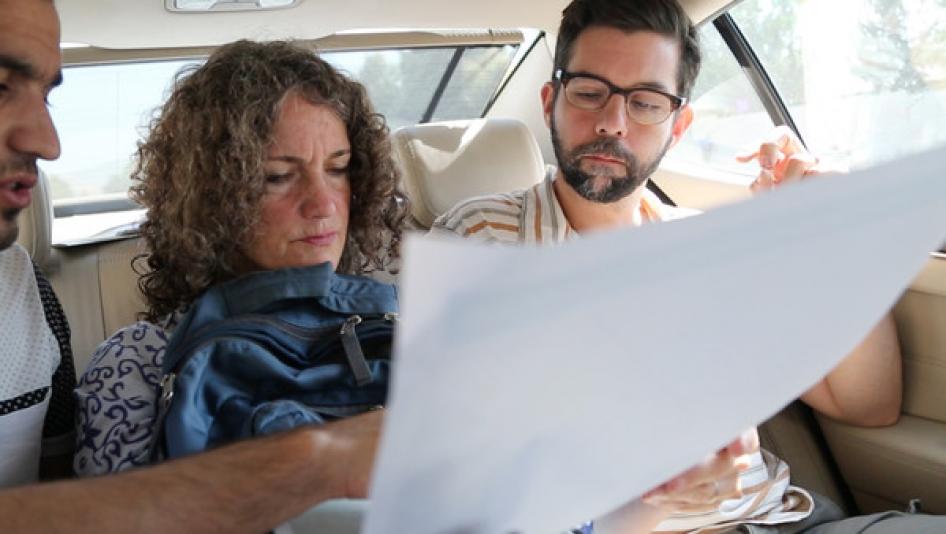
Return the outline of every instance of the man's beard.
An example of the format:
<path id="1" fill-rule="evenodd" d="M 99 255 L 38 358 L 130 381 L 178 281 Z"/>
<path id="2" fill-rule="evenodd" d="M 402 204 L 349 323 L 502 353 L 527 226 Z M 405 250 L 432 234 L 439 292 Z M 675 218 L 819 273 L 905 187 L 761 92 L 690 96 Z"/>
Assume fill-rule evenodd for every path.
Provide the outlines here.
<path id="1" fill-rule="evenodd" d="M 639 188 L 654 172 L 670 146 L 671 139 L 669 138 L 657 156 L 651 161 L 641 164 L 636 156 L 612 138 L 601 138 L 589 143 L 576 147 L 566 154 L 563 149 L 553 114 L 550 125 L 553 148 L 561 171 L 566 181 L 579 195 L 587 200 L 599 203 L 611 203 L 621 200 Z M 602 154 L 624 162 L 625 170 L 624 176 L 612 176 L 585 172 L 580 168 L 582 156 L 590 154 Z M 601 181 L 605 182 L 603 186 L 599 186 Z"/>
<path id="2" fill-rule="evenodd" d="M 19 209 L 4 209 L 0 211 L 0 251 L 5 250 L 16 241 L 18 234 L 18 227 L 16 219 L 20 211 Z"/>

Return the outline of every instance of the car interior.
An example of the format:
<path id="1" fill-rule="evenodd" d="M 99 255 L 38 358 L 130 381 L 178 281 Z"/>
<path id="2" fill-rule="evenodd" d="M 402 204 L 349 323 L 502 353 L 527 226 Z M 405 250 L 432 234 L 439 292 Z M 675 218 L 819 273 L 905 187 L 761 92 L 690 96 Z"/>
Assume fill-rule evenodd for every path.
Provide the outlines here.
<path id="1" fill-rule="evenodd" d="M 402 171 L 403 189 L 412 202 L 413 231 L 421 232 L 458 201 L 477 195 L 527 188 L 544 178 L 546 166 L 555 162 L 538 98 L 540 85 L 550 77 L 557 22 L 566 0 L 451 2 L 345 0 L 287 0 L 288 8 L 263 0 L 199 1 L 175 0 L 88 0 L 56 3 L 61 16 L 65 81 L 51 110 L 62 138 L 64 158 L 74 151 L 78 165 L 46 163 L 32 206 L 21 216 L 19 240 L 50 279 L 70 322 L 77 374 L 82 372 L 96 346 L 118 329 L 137 320 L 144 308 L 131 260 L 147 251 L 134 229 L 143 214 L 124 193 L 134 145 L 159 99 L 132 110 L 130 127 L 125 116 L 94 124 L 93 110 L 84 107 L 69 115 L 70 92 L 87 74 L 99 95 L 85 103 L 117 107 L 135 99 L 121 79 L 136 77 L 135 71 L 106 70 L 165 64 L 164 85 L 152 89 L 158 99 L 178 67 L 201 60 L 218 45 L 237 39 L 297 38 L 362 78 L 380 111 L 389 119 L 394 153 Z M 760 426 L 763 445 L 791 464 L 793 483 L 831 498 L 852 514 L 904 508 L 918 498 L 925 513 L 946 514 L 946 253 L 932 250 L 926 264 L 893 308 L 903 355 L 904 397 L 900 421 L 885 428 L 857 428 L 817 415 L 797 401 Z M 829 10 L 778 11 L 772 1 L 681 0 L 705 40 L 705 67 L 693 99 L 697 125 L 706 116 L 707 129 L 694 128 L 655 174 L 652 186 L 673 204 L 698 211 L 749 198 L 752 168 L 713 164 L 706 156 L 725 157 L 758 141 L 777 124 L 791 126 L 815 153 L 844 154 L 844 149 L 810 117 L 831 107 L 822 101 L 804 108 L 804 98 L 780 93 L 776 67 L 765 65 L 766 59 L 795 62 L 791 48 L 774 54 L 752 49 L 750 29 L 738 26 L 748 15 L 830 17 Z M 860 89 L 859 96 L 833 94 L 851 105 L 844 118 L 859 131 L 871 128 L 866 94 L 907 95 L 930 111 L 902 110 L 897 121 L 915 121 L 908 144 L 912 152 L 946 143 L 946 135 L 926 124 L 946 115 L 946 65 L 943 44 L 934 37 L 912 48 L 914 68 L 926 89 L 910 92 L 897 87 Z M 123 138 L 110 144 L 124 161 L 82 166 L 81 159 L 93 161 L 92 149 L 70 139 L 100 135 Z M 404 103 L 403 93 L 417 94 L 410 77 L 417 72 L 393 73 L 399 68 L 436 65 L 442 55 L 444 68 L 415 83 L 432 87 L 418 103 Z M 946 4 L 921 1 L 933 30 L 946 37 Z M 865 0 L 862 29 L 891 3 L 914 15 L 909 2 Z M 92 190 L 81 185 L 103 169 L 126 180 L 108 190 Z M 864 166 L 905 154 L 879 151 L 877 157 L 856 153 L 845 160 L 851 167 Z M 721 115 L 725 106 L 747 109 L 750 119 Z M 825 26 L 822 20 L 788 38 L 800 39 Z M 801 95 L 818 94 L 817 84 L 806 79 Z M 687 331 L 687 324 L 669 324 L 665 336 Z M 805 72 L 814 79 L 824 70 L 816 65 Z M 398 84 L 386 88 L 385 73 L 397 78 Z M 881 250 L 863 251 L 865 263 Z M 725 61 L 729 65 L 717 73 L 714 64 Z M 853 144 L 880 146 L 859 138 Z M 891 99 L 877 105 L 894 110 Z M 732 142 L 734 131 L 747 137 Z M 740 88 L 749 96 L 730 96 Z M 422 54 L 439 54 L 436 62 Z"/>

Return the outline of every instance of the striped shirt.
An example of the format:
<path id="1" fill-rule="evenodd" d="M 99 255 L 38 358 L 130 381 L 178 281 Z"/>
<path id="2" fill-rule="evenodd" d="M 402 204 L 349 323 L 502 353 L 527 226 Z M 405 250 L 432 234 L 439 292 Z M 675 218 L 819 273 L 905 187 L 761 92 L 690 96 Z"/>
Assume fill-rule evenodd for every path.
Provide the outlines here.
<path id="1" fill-rule="evenodd" d="M 473 198 L 462 202 L 436 219 L 431 228 L 431 234 L 458 235 L 486 242 L 509 244 L 547 245 L 560 243 L 579 236 L 567 221 L 552 184 L 558 170 L 550 168 L 545 180 L 526 190 Z M 745 495 L 706 509 L 672 514 L 657 526 L 656 532 L 688 532 L 711 533 L 724 532 L 741 523 L 750 523 L 771 525 L 799 521 L 809 516 L 815 504 L 809 492 L 790 484 L 790 471 L 787 463 L 764 449 L 750 454 L 750 467 L 740 475 L 740 485 Z M 692 215 L 696 212 L 663 204 L 655 194 L 646 189 L 639 205 L 641 220 L 645 222 L 667 221 Z"/>
<path id="2" fill-rule="evenodd" d="M 528 189 L 508 193 L 477 197 L 463 201 L 435 220 L 430 230 L 433 234 L 446 233 L 452 235 L 456 234 L 489 242 L 537 245 L 555 244 L 577 237 L 577 233 L 571 228 L 558 201 L 552 185 L 557 170 L 550 166 L 545 180 Z M 642 220 L 646 222 L 669 220 L 689 215 L 690 211 L 664 205 L 650 190 L 645 190 L 641 203 L 640 212 Z"/>

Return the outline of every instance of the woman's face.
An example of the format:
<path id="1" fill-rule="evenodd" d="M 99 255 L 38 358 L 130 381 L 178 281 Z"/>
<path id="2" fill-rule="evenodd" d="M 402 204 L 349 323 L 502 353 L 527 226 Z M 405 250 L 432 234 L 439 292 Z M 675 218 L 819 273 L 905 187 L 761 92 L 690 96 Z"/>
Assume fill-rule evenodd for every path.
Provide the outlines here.
<path id="1" fill-rule="evenodd" d="M 284 98 L 275 123 L 273 141 L 268 149 L 265 162 L 266 188 L 261 203 L 261 218 L 255 236 L 243 250 L 252 270 L 264 270 L 309 266 L 328 261 L 337 269 L 346 241 L 350 200 L 348 169 L 351 152 L 345 126 L 331 106 L 313 104 L 293 92 Z"/>

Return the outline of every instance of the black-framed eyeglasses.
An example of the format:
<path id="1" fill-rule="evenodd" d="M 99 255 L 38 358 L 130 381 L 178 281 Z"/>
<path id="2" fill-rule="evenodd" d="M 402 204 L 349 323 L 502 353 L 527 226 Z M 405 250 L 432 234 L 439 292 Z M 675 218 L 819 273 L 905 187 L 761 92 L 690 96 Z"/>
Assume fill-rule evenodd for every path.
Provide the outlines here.
<path id="1" fill-rule="evenodd" d="M 571 73 L 560 68 L 555 70 L 553 78 L 563 85 L 566 100 L 576 107 L 590 111 L 600 111 L 606 106 L 612 95 L 617 94 L 624 97 L 628 117 L 635 122 L 644 125 L 651 125 L 664 122 L 674 112 L 687 103 L 685 98 L 648 87 L 620 88 L 608 80 L 592 74 L 584 73 Z"/>

